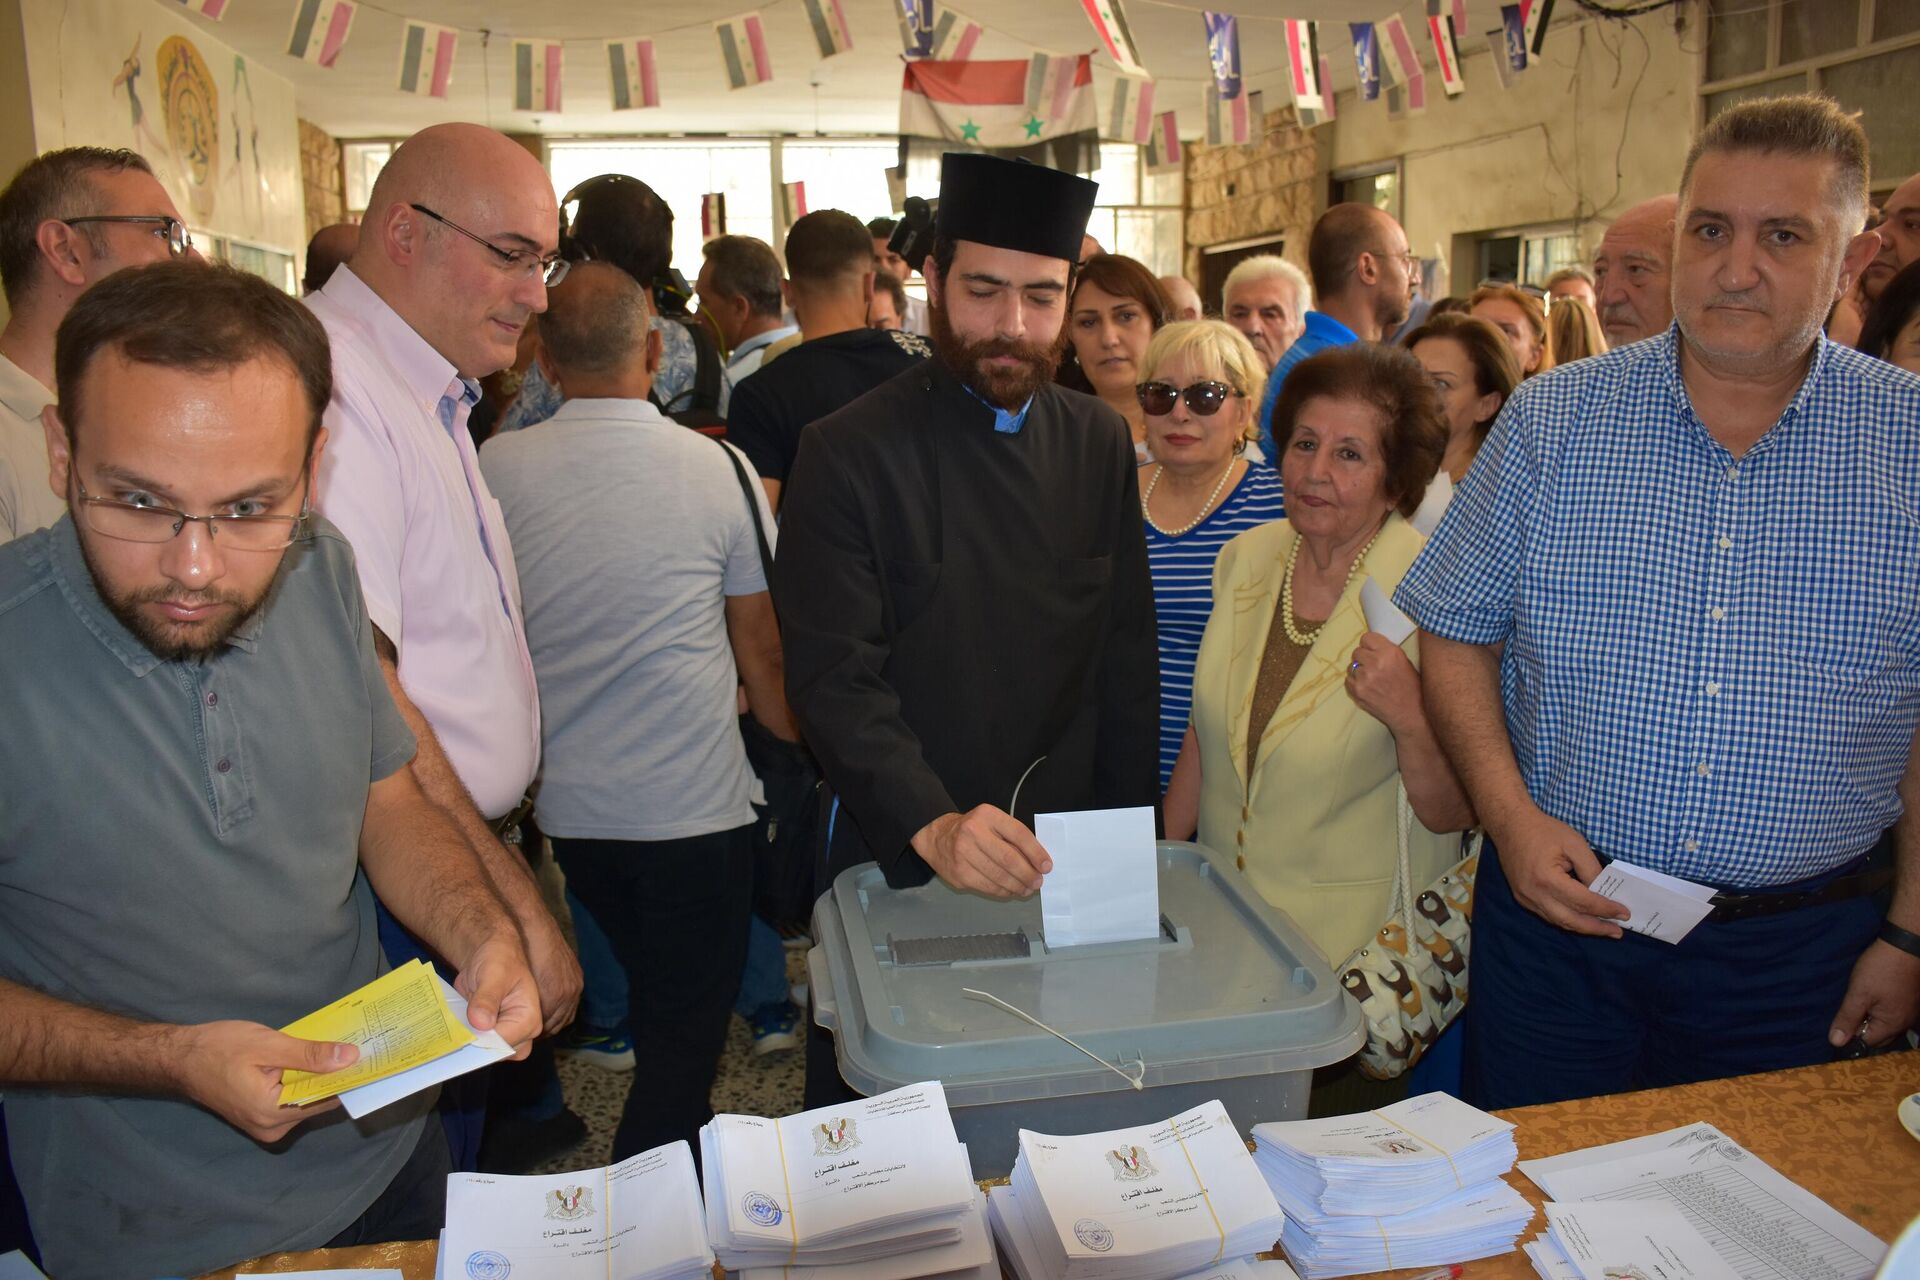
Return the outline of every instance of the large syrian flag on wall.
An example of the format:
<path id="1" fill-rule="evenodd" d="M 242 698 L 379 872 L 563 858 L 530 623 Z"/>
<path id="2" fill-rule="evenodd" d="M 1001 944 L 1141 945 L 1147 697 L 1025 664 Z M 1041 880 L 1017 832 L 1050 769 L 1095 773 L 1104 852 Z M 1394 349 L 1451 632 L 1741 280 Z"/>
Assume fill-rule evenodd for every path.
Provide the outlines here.
<path id="1" fill-rule="evenodd" d="M 1027 60 L 973 61 L 911 61 L 905 64 L 899 128 L 903 136 L 937 139 L 983 149 L 1021 148 L 1075 134 L 1095 132 L 1098 121 L 1089 54 L 1054 60 L 1065 65 L 1045 68 L 1044 91 L 1029 101 L 1030 76 L 1035 64 Z"/>

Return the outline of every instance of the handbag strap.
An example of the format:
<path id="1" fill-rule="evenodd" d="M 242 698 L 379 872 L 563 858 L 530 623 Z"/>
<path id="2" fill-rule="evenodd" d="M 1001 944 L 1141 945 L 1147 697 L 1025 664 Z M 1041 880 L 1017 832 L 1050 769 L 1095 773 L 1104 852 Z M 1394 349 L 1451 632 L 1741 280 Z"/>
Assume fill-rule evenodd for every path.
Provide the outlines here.
<path id="1" fill-rule="evenodd" d="M 755 486 L 757 482 L 749 478 L 737 452 L 722 440 L 715 438 L 716 445 L 721 448 L 733 469 L 742 492 L 754 527 L 759 554 L 768 591 L 772 590 L 773 556 L 766 535 Z"/>
<path id="2" fill-rule="evenodd" d="M 1410 834 L 1412 818 L 1411 806 L 1402 780 L 1396 776 L 1397 862 L 1394 899 L 1389 904 L 1389 914 L 1399 916 L 1404 927 L 1409 948 L 1416 946 L 1413 920 L 1413 906 L 1416 891 L 1411 882 Z"/>

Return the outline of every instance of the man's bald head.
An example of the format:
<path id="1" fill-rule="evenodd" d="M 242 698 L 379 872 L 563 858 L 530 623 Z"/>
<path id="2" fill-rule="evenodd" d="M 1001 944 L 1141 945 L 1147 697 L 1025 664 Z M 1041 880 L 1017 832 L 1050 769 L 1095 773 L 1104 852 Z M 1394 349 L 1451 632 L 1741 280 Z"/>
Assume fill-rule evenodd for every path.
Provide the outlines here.
<path id="1" fill-rule="evenodd" d="M 1335 315 L 1366 340 L 1374 340 L 1407 318 L 1415 284 L 1406 234 L 1396 219 L 1372 205 L 1356 202 L 1334 204 L 1316 221 L 1309 240 L 1308 267 L 1318 309 Z"/>
<path id="2" fill-rule="evenodd" d="M 1897 186 L 1883 205 L 1883 220 L 1876 229 L 1881 239 L 1881 248 L 1862 276 L 1861 288 L 1870 301 L 1877 299 L 1881 290 L 1892 277 L 1909 264 L 1920 260 L 1920 174 L 1916 174 Z"/>
<path id="3" fill-rule="evenodd" d="M 607 374 L 643 354 L 652 316 L 646 292 L 628 273 L 609 264 L 588 262 L 576 265 L 549 293 L 549 306 L 539 324 L 539 339 L 550 360 L 563 373 Z"/>
<path id="4" fill-rule="evenodd" d="M 1193 320 L 1202 318 L 1204 313 L 1202 303 L 1195 286 L 1183 276 L 1172 275 L 1159 277 L 1159 281 L 1172 304 L 1173 309 L 1170 320 Z"/>
<path id="5" fill-rule="evenodd" d="M 519 336 L 530 315 L 546 308 L 543 261 L 557 251 L 558 211 L 550 178 L 532 154 L 497 131 L 473 124 L 445 124 L 422 130 L 397 148 L 376 181 L 350 268 L 463 375 L 478 378 L 512 365 Z"/>
<path id="6" fill-rule="evenodd" d="M 306 253 L 306 261 L 302 281 L 303 292 L 311 294 L 322 289 L 338 267 L 349 260 L 357 250 L 360 233 L 359 225 L 350 223 L 338 223 L 321 228 L 310 240 Z"/>
<path id="7" fill-rule="evenodd" d="M 1671 265 L 1679 196 L 1666 193 L 1630 207 L 1615 219 L 1603 236 L 1593 264 L 1599 316 L 1611 347 L 1623 346 L 1666 331 L 1672 322 Z"/>

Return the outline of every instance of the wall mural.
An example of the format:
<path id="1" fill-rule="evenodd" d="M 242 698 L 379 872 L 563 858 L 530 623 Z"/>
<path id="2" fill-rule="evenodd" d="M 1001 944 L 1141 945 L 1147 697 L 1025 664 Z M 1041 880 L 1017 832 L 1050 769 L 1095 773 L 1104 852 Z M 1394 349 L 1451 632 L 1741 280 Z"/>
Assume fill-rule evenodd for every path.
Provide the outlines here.
<path id="1" fill-rule="evenodd" d="M 306 241 L 297 121 L 292 85 L 261 61 L 244 57 L 185 18 L 150 0 L 72 0 L 67 5 L 22 5 L 38 149 L 85 144 L 130 147 L 148 159 L 201 242 L 237 262 L 278 278 L 277 258 L 298 253 Z"/>

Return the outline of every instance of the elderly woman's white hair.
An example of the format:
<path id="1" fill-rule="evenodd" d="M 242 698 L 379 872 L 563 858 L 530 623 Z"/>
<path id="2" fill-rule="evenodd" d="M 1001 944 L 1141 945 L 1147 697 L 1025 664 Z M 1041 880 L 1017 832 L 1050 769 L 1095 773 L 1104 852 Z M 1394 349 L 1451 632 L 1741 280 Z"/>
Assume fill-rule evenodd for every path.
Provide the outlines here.
<path id="1" fill-rule="evenodd" d="M 1261 254 L 1244 259 L 1237 263 L 1223 282 L 1222 291 L 1223 306 L 1236 288 L 1276 278 L 1283 279 L 1292 284 L 1297 297 L 1299 311 L 1303 314 L 1313 307 L 1313 294 L 1311 285 L 1306 275 L 1300 268 L 1274 254 Z"/>
<path id="2" fill-rule="evenodd" d="M 1212 319 L 1168 323 L 1154 334 L 1144 355 L 1139 376 L 1142 383 L 1157 380 L 1162 369 L 1185 358 L 1194 370 L 1220 379 L 1244 395 L 1249 403 L 1257 408 L 1264 393 L 1267 377 L 1266 366 L 1246 337 L 1227 322 Z M 1242 445 L 1258 440 L 1260 431 L 1259 413 L 1250 413 L 1241 437 Z"/>

